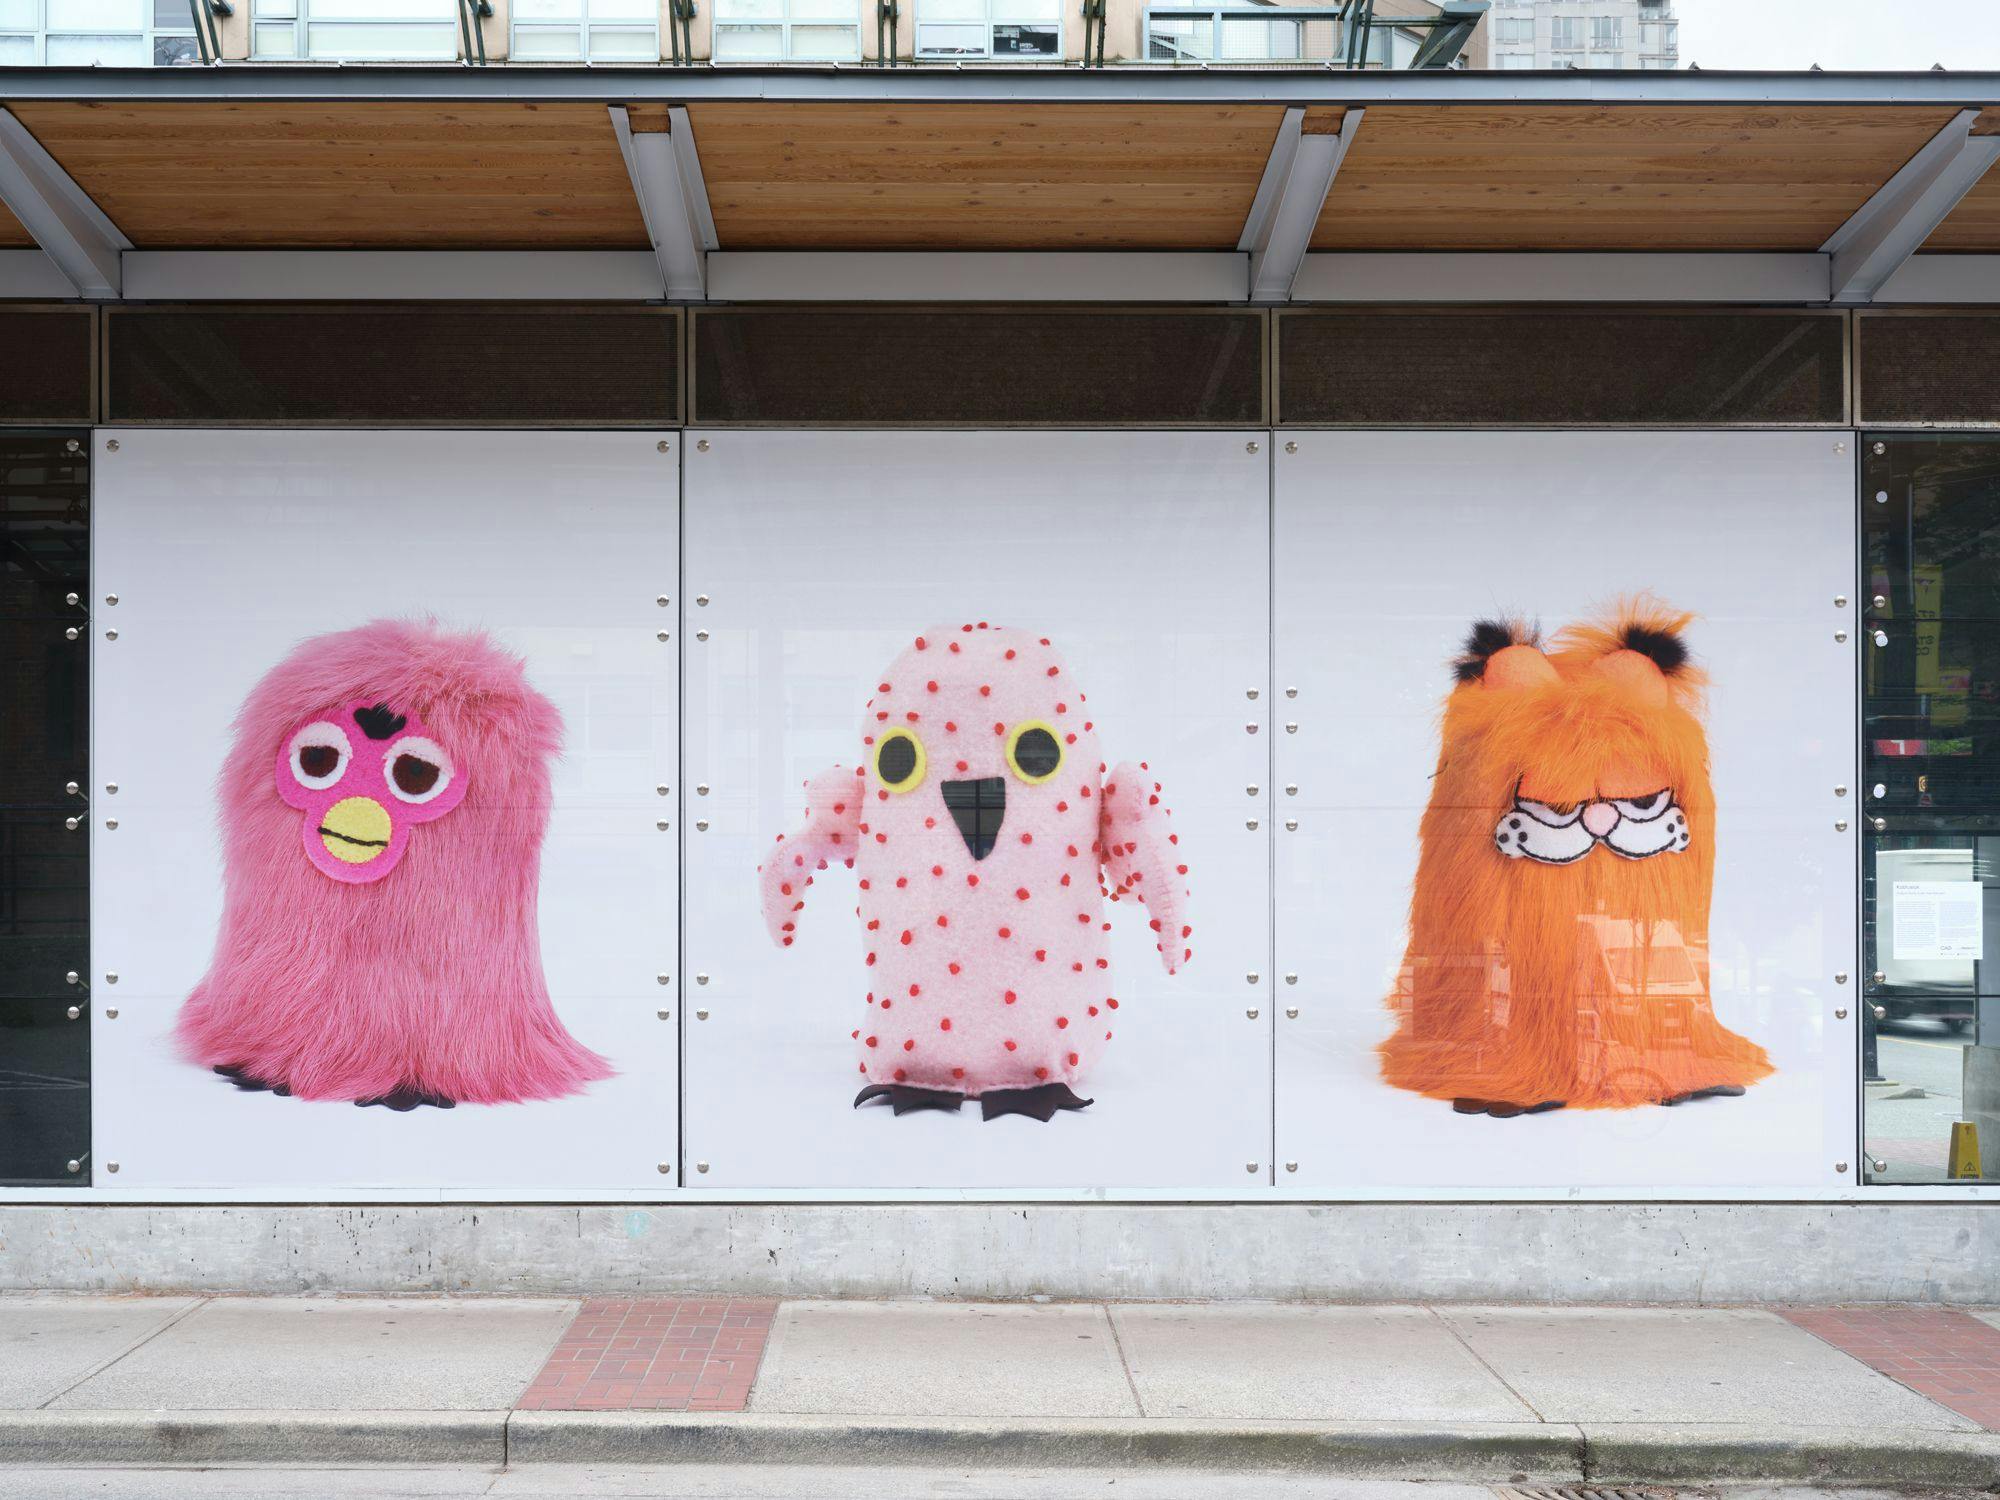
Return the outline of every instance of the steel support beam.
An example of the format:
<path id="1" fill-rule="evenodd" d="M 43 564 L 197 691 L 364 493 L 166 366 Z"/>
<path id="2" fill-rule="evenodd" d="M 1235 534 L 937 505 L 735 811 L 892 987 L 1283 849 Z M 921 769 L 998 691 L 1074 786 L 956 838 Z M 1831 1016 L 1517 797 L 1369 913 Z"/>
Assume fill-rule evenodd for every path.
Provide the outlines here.
<path id="1" fill-rule="evenodd" d="M 1251 254 L 1249 300 L 1260 302 L 1288 301 L 1329 190 L 1365 112 L 1358 107 L 1344 110 L 1287 109 L 1237 247 Z"/>
<path id="2" fill-rule="evenodd" d="M 2000 157 L 2000 135 L 1974 135 L 1982 111 L 1964 108 L 1820 247 L 1831 257 L 1829 299 L 1837 303 L 1867 303 L 1914 254 Z"/>
<path id="3" fill-rule="evenodd" d="M 626 106 L 611 105 L 611 119 L 660 270 L 665 295 L 671 300 L 698 301 L 706 299 L 706 257 L 718 244 L 687 110 L 675 106 L 668 111 L 668 130 L 635 129 Z"/>
<path id="4" fill-rule="evenodd" d="M 80 297 L 116 300 L 122 293 L 122 255 L 133 245 L 10 111 L 0 107 L 0 198 Z"/>

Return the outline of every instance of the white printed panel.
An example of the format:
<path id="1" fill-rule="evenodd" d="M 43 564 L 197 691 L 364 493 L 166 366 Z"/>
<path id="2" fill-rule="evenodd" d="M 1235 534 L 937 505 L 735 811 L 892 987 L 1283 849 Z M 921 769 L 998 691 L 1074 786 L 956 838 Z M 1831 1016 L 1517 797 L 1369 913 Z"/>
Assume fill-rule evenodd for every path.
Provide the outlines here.
<path id="1" fill-rule="evenodd" d="M 1276 1090 L 1280 1185 L 1304 1194 L 1677 1189 L 1724 1197 L 1837 1188 L 1851 1183 L 1854 1159 L 1855 575 L 1853 459 L 1843 435 L 1819 433 L 1355 433 L 1302 433 L 1276 460 L 1276 671 L 1290 732 L 1277 736 L 1277 966 L 1289 1016 L 1278 1021 Z M 1407 954 L 1422 820 L 1441 769 L 1440 714 L 1472 622 L 1516 616 L 1539 622 L 1545 637 L 1642 591 L 1695 616 L 1682 637 L 1708 679 L 1706 734 L 1715 800 L 1715 867 L 1706 948 L 1714 1020 L 1766 1050 L 1775 1071 L 1741 1096 L 1497 1118 L 1387 1083 L 1376 1049 L 1394 1030 L 1390 1005 L 1420 956 Z M 1490 881 L 1565 873 L 1507 860 L 1482 844 Z M 1523 992 L 1495 1004 L 1532 1017 L 1537 997 Z M 1518 942 L 1500 916 L 1491 943 Z M 1551 1048 L 1579 1046 L 1566 1031 Z"/>
<path id="2" fill-rule="evenodd" d="M 93 1003 L 95 1181 L 102 1186 L 294 1196 L 353 1191 L 532 1198 L 660 1191 L 675 1179 L 678 1061 L 674 990 L 678 885 L 674 783 L 678 691 L 673 616 L 677 555 L 677 471 L 658 434 L 133 431 L 97 434 L 93 577 L 103 594 L 94 607 Z M 227 895 L 217 780 L 232 770 L 234 722 L 251 691 L 295 646 L 382 619 L 431 620 L 448 632 L 486 631 L 561 718 L 550 818 L 539 848 L 509 846 L 464 819 L 505 815 L 468 802 L 445 815 L 480 848 L 539 871 L 528 929 L 514 932 L 482 896 L 420 888 L 426 866 L 400 863 L 375 883 L 305 880 L 296 907 L 260 913 L 254 867 L 237 882 L 246 918 L 313 934 L 298 960 L 309 963 L 371 897 L 436 911 L 436 941 L 407 956 L 441 1000 L 489 999 L 466 955 L 502 939 L 537 950 L 556 1024 L 615 1071 L 557 1099 L 407 1109 L 242 1090 L 183 1056 L 174 1032 L 186 998 L 216 963 Z M 368 1056 L 450 1055 L 427 1005 L 402 1000 L 372 1019 Z M 282 869 L 305 856 L 293 821 L 269 857 Z M 268 1003 L 312 1011 L 314 994 L 274 987 Z M 256 746 L 259 798 L 282 746 Z M 469 701 L 475 689 L 447 674 L 433 691 Z"/>
<path id="3" fill-rule="evenodd" d="M 1263 1189 L 1269 1174 L 1270 1015 L 1267 805 L 1268 703 L 1268 457 L 1238 434 L 819 434 L 731 431 L 689 435 L 686 500 L 688 877 L 687 1157 L 691 1184 L 731 1189 Z M 937 626 L 978 652 L 980 622 L 1014 629 L 1030 657 L 1051 641 L 1077 694 L 1054 693 L 1038 713 L 1089 719 L 1106 765 L 1143 761 L 1160 784 L 1188 871 L 1192 959 L 1169 977 L 1143 905 L 1113 903 L 1104 987 L 1119 1009 L 1078 1016 L 1050 1057 L 1057 1067 L 1086 1023 L 1115 1032 L 1076 1089 L 1095 1103 L 1044 1122 L 1016 1114 L 984 1121 L 980 1104 L 894 1115 L 887 1101 L 852 1107 L 862 1084 L 893 1081 L 898 1062 L 863 1048 L 921 1010 L 925 1053 L 979 1071 L 1005 1042 L 1048 1047 L 1057 1032 L 999 1033 L 1057 991 L 1031 952 L 1056 948 L 1040 914 L 1074 894 L 1084 927 L 1095 923 L 1097 863 L 1086 849 L 1068 866 L 1023 783 L 1001 772 L 1000 748 L 1016 725 L 935 712 L 912 726 L 927 743 L 926 773 L 895 810 L 934 851 L 910 867 L 919 890 L 978 877 L 987 893 L 1037 889 L 1015 917 L 960 892 L 937 915 L 973 911 L 963 953 L 922 913 L 909 940 L 940 957 L 934 985 L 884 1021 L 870 999 L 903 960 L 896 923 L 870 933 L 898 893 L 860 890 L 864 867 L 818 870 L 788 948 L 774 942 L 760 913 L 758 864 L 805 820 L 805 781 L 830 767 L 859 765 L 885 668 Z M 1011 789 L 991 853 L 970 864 L 941 783 L 987 777 Z M 924 705 L 923 678 L 941 679 L 938 702 L 965 690 L 946 639 L 904 685 Z M 1002 964 L 1020 963 L 1019 1010 L 1004 1010 Z M 1064 892 L 1044 880 L 1057 867 L 1085 876 Z M 955 1020 L 932 993 L 966 995 Z M 1068 767 L 1080 790 L 1096 769 Z"/>

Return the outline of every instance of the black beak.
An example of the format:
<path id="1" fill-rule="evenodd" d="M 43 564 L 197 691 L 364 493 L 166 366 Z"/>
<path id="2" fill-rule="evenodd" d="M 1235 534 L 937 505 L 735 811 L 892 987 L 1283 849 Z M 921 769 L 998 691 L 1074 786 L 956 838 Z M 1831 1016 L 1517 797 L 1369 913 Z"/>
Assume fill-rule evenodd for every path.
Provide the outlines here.
<path id="1" fill-rule="evenodd" d="M 976 861 L 985 859 L 995 846 L 1005 815 L 1005 778 L 996 776 L 970 780 L 946 780 L 941 783 L 943 799 L 969 852 Z"/>

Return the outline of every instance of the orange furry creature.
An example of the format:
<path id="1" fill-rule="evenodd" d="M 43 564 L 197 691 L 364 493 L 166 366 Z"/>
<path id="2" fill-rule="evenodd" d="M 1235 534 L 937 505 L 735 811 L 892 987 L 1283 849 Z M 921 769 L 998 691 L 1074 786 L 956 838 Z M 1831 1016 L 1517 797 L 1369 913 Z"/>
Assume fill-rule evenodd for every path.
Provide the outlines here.
<path id="1" fill-rule="evenodd" d="M 1395 996 L 1398 1029 L 1379 1049 L 1384 1078 L 1392 1085 L 1453 1103 L 1457 1112 L 1507 1117 L 1564 1107 L 1623 1107 L 1738 1094 L 1773 1071 L 1763 1048 L 1719 1024 L 1709 1000 L 1707 933 L 1715 852 L 1715 810 L 1701 710 L 1704 679 L 1691 663 L 1681 635 L 1692 617 L 1642 597 L 1621 605 L 1606 622 L 1566 628 L 1543 653 L 1533 632 L 1516 623 L 1479 622 L 1471 632 L 1444 709 L 1441 752 L 1422 826 L 1409 941 Z"/>

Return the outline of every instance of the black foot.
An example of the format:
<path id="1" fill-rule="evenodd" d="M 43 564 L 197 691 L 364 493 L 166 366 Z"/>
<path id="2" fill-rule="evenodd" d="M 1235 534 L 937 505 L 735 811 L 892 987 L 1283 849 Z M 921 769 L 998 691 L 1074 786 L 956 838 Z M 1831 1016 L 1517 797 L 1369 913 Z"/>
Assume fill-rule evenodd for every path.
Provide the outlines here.
<path id="1" fill-rule="evenodd" d="M 856 1108 L 875 1098 L 886 1097 L 890 1100 L 894 1114 L 898 1116 L 913 1111 L 931 1109 L 957 1113 L 964 1101 L 964 1095 L 952 1091 L 927 1089 L 901 1085 L 874 1084 L 864 1087 L 853 1100 Z"/>
<path id="2" fill-rule="evenodd" d="M 238 1090 L 249 1092 L 269 1091 L 278 1097 L 290 1097 L 291 1091 L 287 1085 L 268 1083 L 249 1074 L 242 1065 L 215 1065 L 212 1071 L 230 1080 Z"/>
<path id="3" fill-rule="evenodd" d="M 1027 1115 L 1044 1122 L 1049 1121 L 1058 1110 L 1076 1111 L 1084 1109 L 1095 1101 L 1081 1098 L 1062 1083 L 1050 1083 L 1031 1088 L 989 1091 L 980 1096 L 983 1120 L 989 1120 L 1011 1114 Z"/>
<path id="4" fill-rule="evenodd" d="M 407 1088 L 400 1088 L 387 1095 L 368 1099 L 358 1099 L 353 1102 L 358 1107 L 381 1106 L 397 1112 L 409 1112 L 421 1106 L 450 1109 L 455 1107 L 456 1101 L 442 1096 L 429 1094 Z"/>
<path id="5" fill-rule="evenodd" d="M 1495 1118 L 1510 1118 L 1518 1116 L 1547 1113 L 1564 1108 L 1565 1101 L 1551 1100 L 1525 1105 L 1504 1101 L 1493 1101 L 1470 1098 L 1458 1098 L 1453 1101 L 1454 1112 L 1467 1115 L 1486 1114 Z"/>
<path id="6" fill-rule="evenodd" d="M 1673 1107 L 1683 1103 L 1706 1098 L 1741 1097 L 1746 1093 L 1746 1087 L 1738 1085 L 1719 1085 L 1666 1098 L 1658 1102 L 1664 1107 Z"/>

